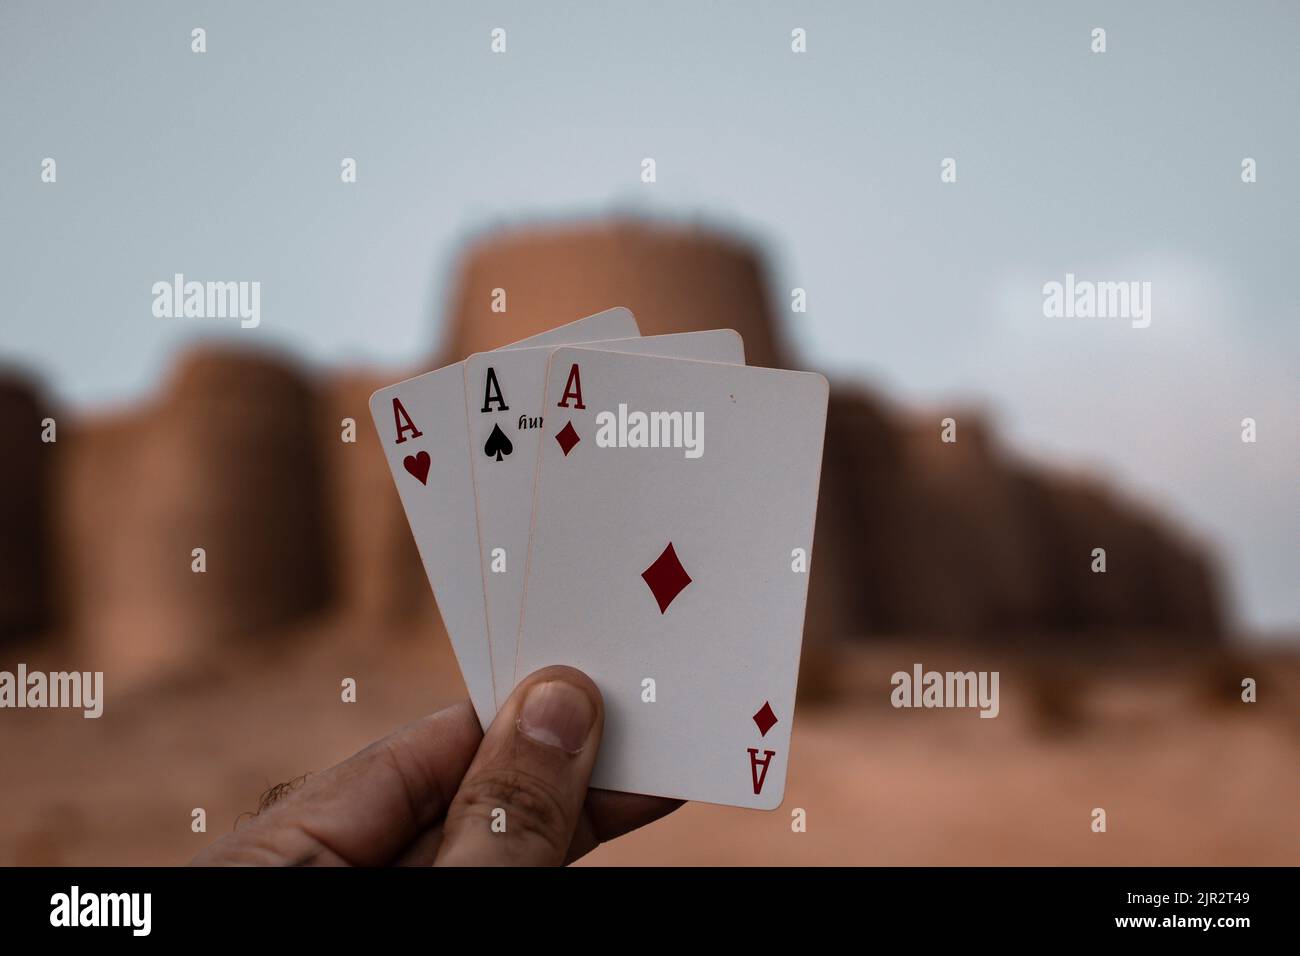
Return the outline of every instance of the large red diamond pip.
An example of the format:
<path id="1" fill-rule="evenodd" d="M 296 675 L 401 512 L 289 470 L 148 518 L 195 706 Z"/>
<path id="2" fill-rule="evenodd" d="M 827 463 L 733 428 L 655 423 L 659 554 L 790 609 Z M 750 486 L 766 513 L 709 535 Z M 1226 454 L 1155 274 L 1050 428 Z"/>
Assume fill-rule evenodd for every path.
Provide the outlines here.
<path id="1" fill-rule="evenodd" d="M 677 556 L 671 541 L 660 555 L 641 575 L 657 601 L 661 614 L 665 612 L 671 603 L 692 580 L 683 567 Z"/>

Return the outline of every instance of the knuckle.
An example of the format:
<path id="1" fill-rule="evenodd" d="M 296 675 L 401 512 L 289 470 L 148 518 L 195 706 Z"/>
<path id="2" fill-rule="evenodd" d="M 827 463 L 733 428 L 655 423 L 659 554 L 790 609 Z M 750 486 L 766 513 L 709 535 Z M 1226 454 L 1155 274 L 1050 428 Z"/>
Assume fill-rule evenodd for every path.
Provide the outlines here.
<path id="1" fill-rule="evenodd" d="M 447 793 L 435 776 L 421 770 L 418 760 L 412 758 L 409 745 L 395 738 L 391 738 L 385 742 L 377 757 L 383 765 L 389 768 L 398 781 L 410 819 L 421 824 L 426 822 L 430 807 L 445 808 Z"/>
<path id="2" fill-rule="evenodd" d="M 558 853 L 563 854 L 568 848 L 570 827 L 564 801 L 558 788 L 549 781 L 535 774 L 516 768 L 488 768 L 463 781 L 456 802 L 456 811 L 465 817 L 490 821 L 495 810 L 504 809 L 506 817 L 506 832 L 540 838 Z"/>

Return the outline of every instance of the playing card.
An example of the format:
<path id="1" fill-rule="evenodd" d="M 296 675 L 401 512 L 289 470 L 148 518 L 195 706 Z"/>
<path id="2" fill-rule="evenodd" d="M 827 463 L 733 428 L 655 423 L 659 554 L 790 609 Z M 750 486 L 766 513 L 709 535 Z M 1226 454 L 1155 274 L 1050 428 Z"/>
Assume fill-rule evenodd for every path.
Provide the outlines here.
<path id="1" fill-rule="evenodd" d="M 783 799 L 818 492 L 828 388 L 820 375 L 561 347 L 551 356 L 545 395 L 545 435 L 540 452 L 516 669 L 520 678 L 545 665 L 561 663 L 582 669 L 597 683 L 604 698 L 607 720 L 591 786 L 770 810 Z"/>
<path id="2" fill-rule="evenodd" d="M 503 702 L 513 687 L 516 649 L 524 581 L 524 568 L 530 530 L 537 455 L 547 419 L 542 403 L 547 363 L 554 347 L 533 347 L 471 355 L 464 365 L 483 582 L 496 699 Z M 735 330 L 714 330 L 587 343 L 587 347 L 624 352 L 661 355 L 737 364 L 744 363 L 743 341 Z"/>
<path id="3" fill-rule="evenodd" d="M 376 391 L 370 398 L 371 413 L 452 646 L 480 722 L 486 727 L 496 710 L 480 574 L 462 364 L 457 363 Z M 579 320 L 506 347 L 634 336 L 639 332 L 630 310 L 617 308 Z"/>

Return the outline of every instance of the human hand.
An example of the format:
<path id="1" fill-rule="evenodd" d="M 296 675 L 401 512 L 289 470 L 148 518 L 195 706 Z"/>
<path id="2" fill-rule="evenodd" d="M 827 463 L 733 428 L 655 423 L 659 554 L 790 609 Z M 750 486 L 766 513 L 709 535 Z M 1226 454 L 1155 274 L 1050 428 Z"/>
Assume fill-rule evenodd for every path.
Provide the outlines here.
<path id="1" fill-rule="evenodd" d="M 681 804 L 675 800 L 587 789 L 603 731 L 603 702 L 595 683 L 574 668 L 555 666 L 537 671 L 516 688 L 484 735 L 468 701 L 414 722 L 305 782 L 199 854 L 193 865 L 557 865 L 575 860 L 605 841 L 660 818 Z"/>

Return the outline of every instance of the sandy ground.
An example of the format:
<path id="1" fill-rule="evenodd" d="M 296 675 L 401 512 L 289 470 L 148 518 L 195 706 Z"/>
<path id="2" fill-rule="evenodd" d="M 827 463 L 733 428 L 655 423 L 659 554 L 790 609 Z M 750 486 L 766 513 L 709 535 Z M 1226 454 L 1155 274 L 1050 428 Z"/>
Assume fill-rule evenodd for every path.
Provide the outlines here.
<path id="1" fill-rule="evenodd" d="M 785 806 L 769 813 L 696 805 L 601 848 L 585 864 L 1173 864 L 1300 864 L 1300 711 L 1300 663 L 1294 655 L 1112 658 L 1103 664 L 1000 653 L 1002 715 L 990 721 L 971 711 L 895 710 L 889 706 L 889 674 L 920 659 L 927 667 L 969 669 L 969 655 L 956 648 L 880 643 L 847 645 L 835 652 L 816 699 L 800 700 Z M 242 649 L 192 675 L 133 689 L 115 688 L 109 673 L 105 716 L 95 721 L 64 711 L 0 711 L 0 864 L 180 864 L 229 827 L 270 785 L 328 766 L 403 723 L 464 695 L 449 649 L 433 626 L 410 627 L 402 636 L 370 639 L 344 621 L 333 621 L 278 639 L 273 650 Z M 57 649 L 9 649 L 0 668 L 67 669 L 69 657 Z M 1241 704 L 1236 687 L 1243 675 L 1259 680 L 1260 702 Z M 342 678 L 357 678 L 358 702 L 340 702 Z M 1107 833 L 1090 831 L 1092 808 L 1107 809 Z M 207 811 L 208 834 L 191 832 L 191 810 Z M 806 833 L 791 830 L 795 807 L 806 812 Z"/>

